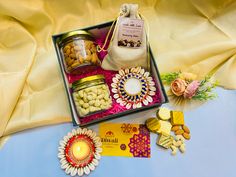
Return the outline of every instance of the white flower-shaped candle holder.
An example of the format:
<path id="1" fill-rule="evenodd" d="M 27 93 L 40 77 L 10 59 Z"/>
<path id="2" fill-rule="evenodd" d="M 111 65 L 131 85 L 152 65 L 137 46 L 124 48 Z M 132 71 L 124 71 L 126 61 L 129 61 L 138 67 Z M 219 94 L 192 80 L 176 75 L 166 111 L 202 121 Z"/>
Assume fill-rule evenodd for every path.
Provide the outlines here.
<path id="1" fill-rule="evenodd" d="M 60 141 L 60 145 L 58 149 L 59 151 L 58 156 L 59 160 L 60 158 L 61 168 L 65 170 L 66 174 L 68 174 L 72 176 L 76 175 L 81 176 L 85 174 L 87 175 L 92 171 L 93 171 L 98 164 L 101 157 L 100 153 L 102 152 L 101 144 L 102 145 L 100 138 L 96 136 L 96 133 L 91 130 L 78 128 L 79 129 L 74 129 L 70 132 Z"/>
<path id="2" fill-rule="evenodd" d="M 129 68 L 119 70 L 117 74 L 112 78 L 112 82 L 111 86 L 112 88 L 112 92 L 114 93 L 113 97 L 115 98 L 117 103 L 118 103 L 122 106 L 124 106 L 128 109 L 133 108 L 138 108 L 144 106 L 142 105 L 147 105 L 152 102 L 153 102 L 153 98 L 151 97 L 155 95 L 156 88 L 155 87 L 155 83 L 150 75 L 151 74 L 140 67 L 136 67 L 127 69 Z"/>

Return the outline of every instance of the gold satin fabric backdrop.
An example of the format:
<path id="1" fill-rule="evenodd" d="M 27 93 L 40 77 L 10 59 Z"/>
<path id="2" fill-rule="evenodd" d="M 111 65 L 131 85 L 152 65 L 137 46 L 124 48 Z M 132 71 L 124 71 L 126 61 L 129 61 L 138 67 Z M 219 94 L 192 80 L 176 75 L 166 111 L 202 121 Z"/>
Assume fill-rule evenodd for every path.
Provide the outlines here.
<path id="1" fill-rule="evenodd" d="M 142 0 L 138 1 L 132 0 L 60 0 L 0 0 L 0 136 L 8 135 L 18 131 L 34 127 L 71 121 L 69 108 L 51 37 L 54 34 L 97 24 L 112 20 L 117 16 L 121 3 L 138 3 L 140 7 L 140 12 L 146 17 L 150 30 L 149 35 L 152 49 L 161 73 L 180 70 L 193 72 L 199 74 L 200 77 L 210 73 L 215 73 L 215 78 L 219 81 L 221 86 L 232 89 L 236 89 L 236 0 Z"/>

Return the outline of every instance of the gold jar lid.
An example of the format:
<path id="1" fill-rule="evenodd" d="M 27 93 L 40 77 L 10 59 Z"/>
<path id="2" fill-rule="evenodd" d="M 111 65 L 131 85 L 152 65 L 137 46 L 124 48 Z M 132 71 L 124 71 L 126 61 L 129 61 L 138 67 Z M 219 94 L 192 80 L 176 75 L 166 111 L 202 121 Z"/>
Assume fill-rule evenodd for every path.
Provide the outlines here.
<path id="1" fill-rule="evenodd" d="M 73 89 L 78 86 L 82 85 L 87 82 L 95 81 L 96 80 L 104 79 L 106 78 L 102 75 L 92 75 L 94 76 L 90 76 L 80 79 L 79 80 L 72 83 L 72 87 Z"/>
<path id="2" fill-rule="evenodd" d="M 60 43 L 64 40 L 70 37 L 78 35 L 83 35 L 91 37 L 93 36 L 88 32 L 83 30 L 75 30 L 77 31 L 73 31 L 63 34 L 61 38 L 60 37 L 60 42 L 58 43 Z"/>

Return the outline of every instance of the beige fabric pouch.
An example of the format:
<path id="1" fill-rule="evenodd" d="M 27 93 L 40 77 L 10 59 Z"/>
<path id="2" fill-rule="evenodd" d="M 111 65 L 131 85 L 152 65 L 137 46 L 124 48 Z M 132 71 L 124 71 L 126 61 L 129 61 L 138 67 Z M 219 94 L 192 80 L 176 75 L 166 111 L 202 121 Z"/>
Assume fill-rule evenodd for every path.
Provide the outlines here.
<path id="1" fill-rule="evenodd" d="M 145 30 L 143 26 L 142 42 L 140 46 L 141 47 L 133 47 L 135 48 L 119 46 L 118 44 L 118 40 L 119 36 L 118 35 L 120 26 L 120 22 L 124 16 L 133 19 L 141 19 L 141 17 L 138 12 L 138 5 L 136 4 L 124 4 L 121 6 L 121 10 L 120 15 L 117 19 L 112 36 L 110 42 L 109 46 L 107 50 L 108 54 L 105 57 L 102 63 L 102 68 L 108 70 L 118 70 L 122 68 L 127 68 L 131 67 L 140 66 L 146 69 L 148 69 L 148 65 L 147 46 L 147 38 Z"/>

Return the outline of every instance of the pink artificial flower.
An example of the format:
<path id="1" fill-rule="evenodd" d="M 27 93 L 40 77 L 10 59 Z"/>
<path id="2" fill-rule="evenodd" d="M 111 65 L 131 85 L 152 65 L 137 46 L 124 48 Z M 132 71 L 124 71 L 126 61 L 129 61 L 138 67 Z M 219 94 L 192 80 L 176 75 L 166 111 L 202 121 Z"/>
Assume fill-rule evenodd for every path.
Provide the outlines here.
<path id="1" fill-rule="evenodd" d="M 184 97 L 184 98 L 188 98 L 191 99 L 196 93 L 200 85 L 200 82 L 196 80 L 193 81 L 189 84 L 188 85 L 186 89 L 185 90 L 184 95 L 183 93 Z"/>

